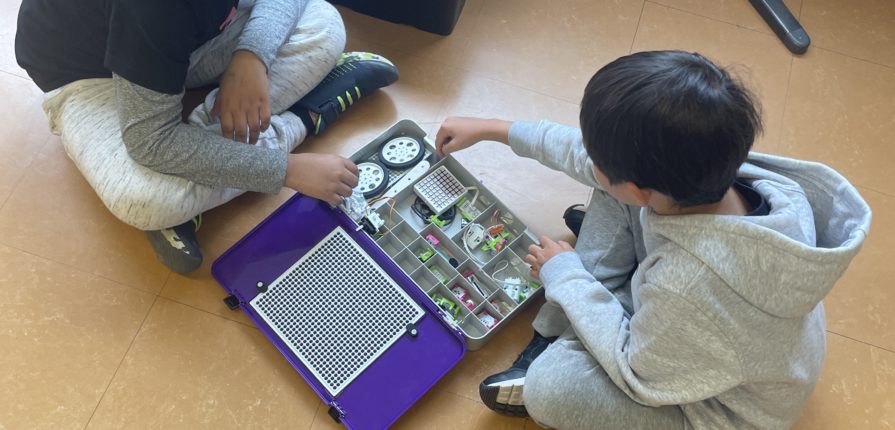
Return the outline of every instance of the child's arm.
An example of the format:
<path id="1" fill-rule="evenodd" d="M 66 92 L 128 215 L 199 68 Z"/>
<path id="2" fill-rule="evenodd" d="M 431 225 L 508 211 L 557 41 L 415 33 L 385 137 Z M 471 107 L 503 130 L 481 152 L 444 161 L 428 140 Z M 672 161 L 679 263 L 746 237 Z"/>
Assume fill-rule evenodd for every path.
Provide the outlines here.
<path id="1" fill-rule="evenodd" d="M 543 283 L 547 300 L 562 307 L 580 341 L 620 389 L 637 402 L 649 406 L 676 405 L 694 402 L 713 397 L 738 385 L 743 379 L 743 372 L 731 342 L 710 318 L 680 295 L 660 286 L 647 283 L 639 285 L 640 307 L 630 320 L 616 298 L 586 271 L 575 253 L 543 239 L 544 253 L 533 258 L 542 260 L 538 274 Z"/>
<path id="2" fill-rule="evenodd" d="M 117 95 L 118 109 L 123 141 L 130 156 L 138 163 L 157 172 L 174 175 L 205 185 L 271 193 L 277 193 L 284 185 L 316 198 L 337 204 L 339 195 L 349 196 L 357 181 L 357 167 L 344 158 L 328 154 L 287 154 L 282 150 L 236 142 L 222 137 L 215 131 L 181 123 L 181 94 L 164 94 L 144 88 L 117 75 L 112 75 Z"/>
<path id="3" fill-rule="evenodd" d="M 455 117 L 449 117 L 443 124 L 436 135 L 436 148 L 439 153 L 448 153 L 467 148 L 482 140 L 490 140 L 508 144 L 517 155 L 534 159 L 552 169 L 563 172 L 572 178 L 588 186 L 599 188 L 593 172 L 593 165 L 583 146 L 580 130 L 570 127 L 545 121 L 539 123 L 511 122 L 501 120 Z"/>
<path id="4" fill-rule="evenodd" d="M 256 0 L 251 9 L 251 14 L 240 36 L 229 64 L 220 80 L 220 90 L 212 113 L 221 117 L 221 135 L 243 142 L 256 143 L 259 134 L 268 128 L 270 120 L 269 88 L 267 74 L 279 48 L 293 31 L 306 6 L 306 0 Z"/>

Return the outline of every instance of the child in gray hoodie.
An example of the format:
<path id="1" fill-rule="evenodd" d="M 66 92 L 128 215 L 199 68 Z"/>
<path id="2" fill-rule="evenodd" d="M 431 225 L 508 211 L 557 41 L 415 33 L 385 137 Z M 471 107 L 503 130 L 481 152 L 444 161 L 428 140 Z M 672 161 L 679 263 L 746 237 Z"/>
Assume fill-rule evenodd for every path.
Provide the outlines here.
<path id="1" fill-rule="evenodd" d="M 479 387 L 484 403 L 499 413 L 530 417 L 545 425 L 561 429 L 785 429 L 793 424 L 811 393 L 822 369 L 825 347 L 825 322 L 822 301 L 859 249 L 869 229 L 872 213 L 855 188 L 825 165 L 749 152 L 762 124 L 752 96 L 725 71 L 698 54 L 674 51 L 636 53 L 616 60 L 597 72 L 586 88 L 580 116 L 581 130 L 544 121 L 533 123 L 449 117 L 439 131 L 435 142 L 440 153 L 454 152 L 486 139 L 506 143 L 520 156 L 532 158 L 594 188 L 575 247 L 542 236 L 540 246 L 532 245 L 526 260 L 542 282 L 547 301 L 534 321 L 535 337 L 509 369 L 485 379 Z"/>

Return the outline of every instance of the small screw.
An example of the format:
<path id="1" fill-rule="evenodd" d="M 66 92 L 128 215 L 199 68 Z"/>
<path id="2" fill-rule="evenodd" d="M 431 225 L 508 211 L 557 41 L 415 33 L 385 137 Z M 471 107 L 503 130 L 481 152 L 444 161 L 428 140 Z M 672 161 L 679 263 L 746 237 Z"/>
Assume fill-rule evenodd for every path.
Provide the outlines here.
<path id="1" fill-rule="evenodd" d="M 265 293 L 268 289 L 267 285 L 265 285 L 263 281 L 258 281 L 256 284 L 257 289 L 259 293 Z"/>
<path id="2" fill-rule="evenodd" d="M 418 329 L 413 324 L 409 324 L 405 327 L 407 332 L 411 337 L 417 337 L 418 333 Z"/>

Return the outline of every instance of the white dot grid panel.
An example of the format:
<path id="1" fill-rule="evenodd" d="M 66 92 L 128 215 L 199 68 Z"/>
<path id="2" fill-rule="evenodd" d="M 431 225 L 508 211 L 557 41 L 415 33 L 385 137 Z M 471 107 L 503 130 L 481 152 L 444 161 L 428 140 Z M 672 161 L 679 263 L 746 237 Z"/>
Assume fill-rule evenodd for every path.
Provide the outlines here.
<path id="1" fill-rule="evenodd" d="M 406 326 L 419 320 L 424 312 L 341 227 L 337 227 L 319 243 L 270 285 L 268 291 L 257 296 L 249 303 L 331 395 L 335 395 L 347 386 L 377 358 L 405 333 Z"/>
<path id="2" fill-rule="evenodd" d="M 414 185 L 414 190 L 419 197 L 423 200 L 432 211 L 439 215 L 457 203 L 466 193 L 466 189 L 462 183 L 443 165 L 442 165 Z"/>

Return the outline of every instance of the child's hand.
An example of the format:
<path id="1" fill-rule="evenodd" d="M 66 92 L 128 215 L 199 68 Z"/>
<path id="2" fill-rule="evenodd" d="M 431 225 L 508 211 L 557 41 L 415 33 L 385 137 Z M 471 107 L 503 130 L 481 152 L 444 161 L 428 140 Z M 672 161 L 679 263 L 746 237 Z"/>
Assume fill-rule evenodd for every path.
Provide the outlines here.
<path id="1" fill-rule="evenodd" d="M 270 111 L 268 79 L 265 65 L 254 53 L 244 50 L 238 50 L 233 55 L 227 69 L 222 76 L 220 82 L 220 89 L 211 114 L 220 117 L 222 135 L 227 138 L 233 139 L 239 142 L 253 144 L 257 142 L 260 133 L 268 128 L 271 116 Z"/>
<path id="2" fill-rule="evenodd" d="M 508 134 L 511 123 L 507 121 L 460 117 L 449 117 L 443 123 L 436 136 L 436 151 L 440 156 L 469 147 L 482 140 L 492 140 L 504 143 L 508 142 Z"/>
<path id="3" fill-rule="evenodd" d="M 574 250 L 570 244 L 564 241 L 555 241 L 545 236 L 541 236 L 540 241 L 541 245 L 531 244 L 528 249 L 529 253 L 524 259 L 531 267 L 531 275 L 536 278 L 539 278 L 539 273 L 544 264 L 556 255 Z"/>
<path id="4" fill-rule="evenodd" d="M 304 194 L 327 202 L 334 205 L 338 205 L 341 197 L 349 197 L 352 193 L 353 188 L 358 184 L 358 168 L 353 162 L 337 155 L 304 153 L 305 154 L 289 154 L 286 176 L 284 185 Z"/>

